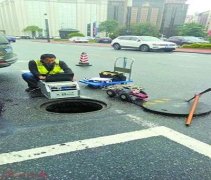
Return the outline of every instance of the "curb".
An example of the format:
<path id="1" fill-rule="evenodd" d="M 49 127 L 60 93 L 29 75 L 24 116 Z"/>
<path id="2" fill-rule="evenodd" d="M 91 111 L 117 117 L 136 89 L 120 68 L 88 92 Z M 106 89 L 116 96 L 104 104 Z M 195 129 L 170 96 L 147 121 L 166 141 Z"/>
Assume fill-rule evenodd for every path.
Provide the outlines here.
<path id="1" fill-rule="evenodd" d="M 52 41 L 49 43 L 54 44 L 63 44 L 74 45 L 83 46 L 98 47 L 110 47 L 110 44 L 106 44 L 96 43 L 91 44 L 87 43 L 89 44 L 79 43 L 63 42 Z M 174 52 L 190 53 L 203 54 L 207 54 L 207 55 L 211 54 L 211 51 L 205 52 L 193 51 L 195 50 L 191 51 L 177 50 L 173 51 Z M 43 41 L 35 41 L 37 40 L 33 41 L 34 42 L 48 43 L 49 42 Z"/>
<path id="2" fill-rule="evenodd" d="M 178 50 L 180 51 L 177 50 L 172 52 L 180 52 L 185 53 L 189 53 L 202 54 L 207 54 L 207 55 L 211 54 L 211 52 L 203 52 L 189 51 L 184 51 L 180 50 L 182 51 Z"/>
<path id="3" fill-rule="evenodd" d="M 34 42 L 46 43 L 53 44 L 65 44 L 72 45 L 85 46 L 100 47 L 110 47 L 110 44 L 96 43 L 91 44 L 87 43 L 78 43 L 64 42 L 60 42 L 52 41 L 49 43 L 50 42 L 40 41 L 31 41 Z"/>

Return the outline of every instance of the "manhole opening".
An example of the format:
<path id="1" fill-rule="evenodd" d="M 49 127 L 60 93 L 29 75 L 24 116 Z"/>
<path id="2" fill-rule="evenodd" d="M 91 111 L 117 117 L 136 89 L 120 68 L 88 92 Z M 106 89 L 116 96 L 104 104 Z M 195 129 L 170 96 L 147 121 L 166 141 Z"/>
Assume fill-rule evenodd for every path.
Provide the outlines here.
<path id="1" fill-rule="evenodd" d="M 85 113 L 97 111 L 102 110 L 106 105 L 104 102 L 92 100 L 65 100 L 63 101 L 50 102 L 46 104 L 45 105 L 45 110 L 49 112 L 60 113 Z"/>

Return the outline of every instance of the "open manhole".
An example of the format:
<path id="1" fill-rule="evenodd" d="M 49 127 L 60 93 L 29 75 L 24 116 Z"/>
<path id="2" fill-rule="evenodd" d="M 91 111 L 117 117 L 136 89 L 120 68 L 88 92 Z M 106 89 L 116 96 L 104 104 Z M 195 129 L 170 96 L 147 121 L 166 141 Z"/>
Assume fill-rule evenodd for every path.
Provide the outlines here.
<path id="1" fill-rule="evenodd" d="M 107 105 L 107 104 L 101 101 L 90 99 L 67 99 L 65 100 L 60 100 L 48 102 L 41 105 L 41 108 L 44 109 L 49 112 L 60 113 L 85 113 L 97 111 L 104 109 Z"/>

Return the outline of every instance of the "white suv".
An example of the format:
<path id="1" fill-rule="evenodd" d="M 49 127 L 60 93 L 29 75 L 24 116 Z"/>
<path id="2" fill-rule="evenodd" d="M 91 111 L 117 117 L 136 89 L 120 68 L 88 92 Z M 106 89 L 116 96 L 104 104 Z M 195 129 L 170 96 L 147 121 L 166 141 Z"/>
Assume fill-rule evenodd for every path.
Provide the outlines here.
<path id="1" fill-rule="evenodd" d="M 116 50 L 120 50 L 122 48 L 133 48 L 138 49 L 143 52 L 146 52 L 152 50 L 163 50 L 167 52 L 174 51 L 177 46 L 175 43 L 163 41 L 155 37 L 149 36 L 120 36 L 116 38 L 111 42 L 112 47 Z"/>

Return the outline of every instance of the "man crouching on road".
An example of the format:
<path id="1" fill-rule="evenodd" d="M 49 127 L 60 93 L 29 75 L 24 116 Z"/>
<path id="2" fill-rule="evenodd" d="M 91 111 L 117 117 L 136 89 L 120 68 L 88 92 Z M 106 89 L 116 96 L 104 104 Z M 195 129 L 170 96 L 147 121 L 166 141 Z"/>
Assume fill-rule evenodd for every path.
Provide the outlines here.
<path id="1" fill-rule="evenodd" d="M 29 64 L 28 64 L 30 72 L 24 73 L 22 74 L 22 78 L 28 83 L 28 87 L 25 91 L 29 92 L 33 90 L 38 88 L 38 81 L 41 80 L 45 80 L 46 76 L 49 75 L 61 73 L 66 73 L 70 74 L 73 73 L 71 69 L 69 68 L 65 62 L 58 60 L 54 54 L 43 54 L 42 56 L 41 54 L 40 60 L 33 60 L 29 61 Z"/>

